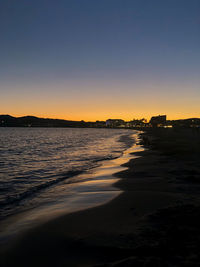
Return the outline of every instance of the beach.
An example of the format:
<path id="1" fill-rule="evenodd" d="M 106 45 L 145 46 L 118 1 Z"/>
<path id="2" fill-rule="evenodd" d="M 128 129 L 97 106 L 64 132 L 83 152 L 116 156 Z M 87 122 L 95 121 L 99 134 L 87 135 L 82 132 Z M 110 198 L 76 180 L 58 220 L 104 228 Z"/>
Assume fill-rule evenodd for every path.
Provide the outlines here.
<path id="1" fill-rule="evenodd" d="M 1 248 L 1 266 L 153 266 L 199 266 L 200 256 L 198 249 L 200 242 L 200 232 L 199 228 L 200 218 L 200 198 L 199 194 L 200 184 L 199 156 L 200 150 L 199 131 L 195 129 L 161 129 L 150 129 L 141 134 L 141 144 L 145 147 L 145 151 L 134 153 L 137 157 L 125 164 L 127 169 L 113 176 L 120 178 L 114 186 L 123 191 L 119 196 L 104 205 L 61 216 L 38 226 L 17 237 L 12 243 Z"/>

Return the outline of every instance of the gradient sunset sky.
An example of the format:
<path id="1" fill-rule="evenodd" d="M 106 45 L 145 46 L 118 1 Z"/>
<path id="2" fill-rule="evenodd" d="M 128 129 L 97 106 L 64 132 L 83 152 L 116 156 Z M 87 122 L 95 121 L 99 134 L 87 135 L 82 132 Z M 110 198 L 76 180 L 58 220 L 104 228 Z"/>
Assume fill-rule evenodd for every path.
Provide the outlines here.
<path id="1" fill-rule="evenodd" d="M 200 0 L 51 0 L 0 0 L 0 114 L 9 114 L 15 116 L 33 115 L 41 117 L 62 118 L 72 120 L 104 120 L 110 118 L 119 118 L 127 120 L 144 117 L 148 119 L 153 115 L 166 114 L 170 119 L 196 117 L 200 117 Z"/>

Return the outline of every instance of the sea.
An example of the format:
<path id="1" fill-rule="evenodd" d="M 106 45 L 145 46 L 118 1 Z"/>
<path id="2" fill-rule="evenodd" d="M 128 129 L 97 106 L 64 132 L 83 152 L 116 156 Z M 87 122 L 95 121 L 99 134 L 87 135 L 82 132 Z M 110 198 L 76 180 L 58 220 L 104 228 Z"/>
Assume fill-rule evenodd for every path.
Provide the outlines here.
<path id="1" fill-rule="evenodd" d="M 80 205 L 88 195 L 87 192 L 94 197 L 87 200 L 91 202 L 95 199 L 101 198 L 101 191 L 107 192 L 114 191 L 107 184 L 105 177 L 105 167 L 103 172 L 102 166 L 107 166 L 107 173 L 112 177 L 113 160 L 119 159 L 136 141 L 137 132 L 130 129 L 80 128 L 28 128 L 0 128 L 0 221 L 4 221 L 8 218 L 13 218 L 13 215 L 24 214 L 28 211 L 43 207 L 51 207 L 55 210 L 63 208 L 63 202 L 69 208 L 74 205 Z M 104 177 L 104 179 L 97 178 L 92 180 L 95 176 L 95 171 L 100 168 L 101 178 Z M 81 200 L 74 199 L 75 195 L 81 196 Z M 98 190 L 94 189 L 98 186 Z"/>

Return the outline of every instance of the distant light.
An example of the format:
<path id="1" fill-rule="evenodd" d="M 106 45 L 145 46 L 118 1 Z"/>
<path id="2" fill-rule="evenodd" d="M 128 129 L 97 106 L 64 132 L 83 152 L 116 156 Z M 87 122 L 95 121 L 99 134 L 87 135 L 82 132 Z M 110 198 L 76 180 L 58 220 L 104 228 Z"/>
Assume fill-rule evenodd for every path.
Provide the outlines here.
<path id="1" fill-rule="evenodd" d="M 174 126 L 170 125 L 165 125 L 164 128 L 172 128 Z"/>

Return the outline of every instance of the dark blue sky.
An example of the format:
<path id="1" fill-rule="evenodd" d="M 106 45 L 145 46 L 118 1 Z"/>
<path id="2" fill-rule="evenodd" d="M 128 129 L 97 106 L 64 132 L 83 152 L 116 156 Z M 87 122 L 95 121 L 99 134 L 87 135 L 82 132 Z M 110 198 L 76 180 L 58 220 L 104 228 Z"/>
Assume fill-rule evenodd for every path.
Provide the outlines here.
<path id="1" fill-rule="evenodd" d="M 164 112 L 172 116 L 200 116 L 200 111 L 195 101 L 200 99 L 199 77 L 200 71 L 200 0 L 194 0 L 78 0 L 65 0 L 53 1 L 49 0 L 15 1 L 1 0 L 0 5 L 0 91 L 3 97 L 1 99 L 3 109 L 0 113 L 26 114 L 30 113 L 43 116 L 54 116 L 77 119 L 81 116 L 86 119 L 100 119 L 106 117 L 106 114 L 125 118 L 147 114 L 149 116 L 157 112 Z"/>

